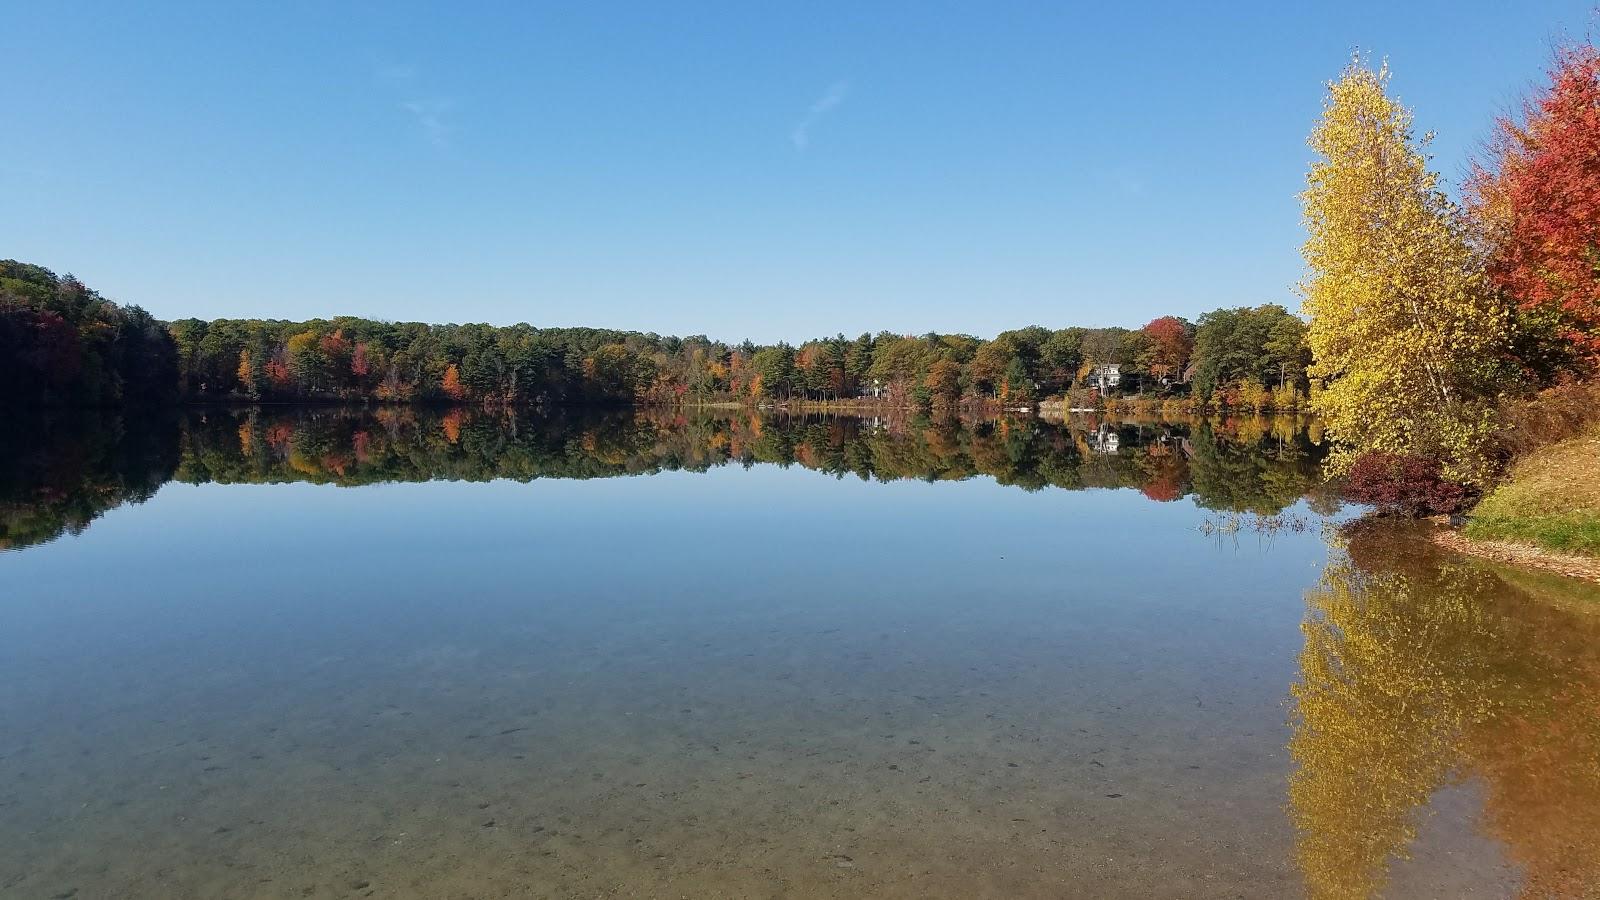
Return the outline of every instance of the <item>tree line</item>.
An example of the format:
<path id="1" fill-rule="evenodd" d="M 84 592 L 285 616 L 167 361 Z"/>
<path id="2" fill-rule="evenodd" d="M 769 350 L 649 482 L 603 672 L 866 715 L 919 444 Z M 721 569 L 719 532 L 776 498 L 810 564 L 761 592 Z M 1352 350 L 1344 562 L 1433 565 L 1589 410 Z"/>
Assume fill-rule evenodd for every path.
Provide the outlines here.
<path id="1" fill-rule="evenodd" d="M 1211 312 L 1196 322 L 1164 316 L 1139 329 L 1029 326 L 985 340 L 961 334 L 833 336 L 791 345 L 728 344 L 699 335 L 685 338 L 595 329 L 398 324 L 351 318 L 296 323 L 229 320 L 173 322 L 184 397 L 225 399 L 427 401 L 498 405 L 555 404 L 686 404 L 728 402 L 834 402 L 872 398 L 894 408 L 952 409 L 975 405 L 1026 405 L 1073 392 L 1188 396 L 1193 385 L 1204 400 L 1252 407 L 1293 406 L 1305 394 L 1307 351 L 1304 324 L 1280 305 Z M 1108 365 L 1116 369 L 1116 379 L 1094 379 Z"/>
<path id="2" fill-rule="evenodd" d="M 1308 391 L 1306 324 L 1279 304 L 1216 310 L 1194 321 L 1163 316 L 1137 329 L 1114 327 L 1021 328 L 984 340 L 965 334 L 900 335 L 887 332 L 763 345 L 605 329 L 399 323 L 351 317 L 305 321 L 218 319 L 158 323 L 137 307 L 119 307 L 75 280 L 32 265 L 0 261 L 0 334 L 9 400 L 35 405 L 114 405 L 118 403 L 192 401 L 456 403 L 484 406 L 573 405 L 665 405 L 872 401 L 889 408 L 934 410 L 1028 406 L 1053 397 L 1092 407 L 1109 397 L 1139 396 L 1239 409 L 1291 408 L 1302 403 Z"/>

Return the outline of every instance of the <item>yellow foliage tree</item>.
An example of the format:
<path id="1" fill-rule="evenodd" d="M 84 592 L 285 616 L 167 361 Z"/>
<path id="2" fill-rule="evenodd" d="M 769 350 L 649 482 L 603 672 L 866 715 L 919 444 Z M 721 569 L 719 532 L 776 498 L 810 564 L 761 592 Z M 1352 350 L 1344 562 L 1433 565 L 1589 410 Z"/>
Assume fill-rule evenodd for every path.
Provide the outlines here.
<path id="1" fill-rule="evenodd" d="M 1323 115 L 1309 142 L 1320 158 L 1311 166 L 1302 200 L 1309 236 L 1303 248 L 1308 277 L 1301 286 L 1314 361 L 1309 374 L 1325 383 L 1313 402 L 1336 446 L 1329 465 L 1339 472 L 1365 451 L 1437 457 L 1449 477 L 1473 484 L 1488 476 L 1481 449 L 1496 425 L 1497 396 L 1506 376 L 1504 352 L 1512 320 L 1488 283 L 1465 218 L 1441 190 L 1423 152 L 1431 136 L 1413 139 L 1411 112 L 1387 95 L 1388 67 L 1374 71 L 1356 59 L 1330 88 Z"/>
<path id="2" fill-rule="evenodd" d="M 1268 407 L 1271 396 L 1267 388 L 1254 378 L 1246 378 L 1240 380 L 1231 393 L 1236 400 L 1238 406 L 1253 412 L 1259 412 Z"/>
<path id="3" fill-rule="evenodd" d="M 248 349 L 241 349 L 239 356 L 239 361 L 235 372 L 239 386 L 242 392 L 253 396 L 257 394 L 257 374 L 255 368 L 255 363 Z"/>

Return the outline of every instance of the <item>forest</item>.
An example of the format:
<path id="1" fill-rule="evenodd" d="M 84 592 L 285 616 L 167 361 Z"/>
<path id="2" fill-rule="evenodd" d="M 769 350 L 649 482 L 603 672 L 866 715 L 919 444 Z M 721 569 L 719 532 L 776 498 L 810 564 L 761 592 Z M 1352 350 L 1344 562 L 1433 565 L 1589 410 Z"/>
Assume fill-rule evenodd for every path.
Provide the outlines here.
<path id="1" fill-rule="evenodd" d="M 169 328 L 137 306 L 123 306 L 108 300 L 70 275 L 59 277 L 45 268 L 4 259 L 0 264 L 0 382 L 5 385 L 0 404 L 31 406 L 105 406 L 167 404 L 178 400 L 178 360 Z"/>
<path id="2" fill-rule="evenodd" d="M 137 307 L 119 307 L 72 277 L 10 260 L 0 262 L 0 342 L 9 400 L 20 405 L 111 405 L 157 402 L 326 402 L 460 404 L 489 407 L 586 405 L 855 404 L 897 409 L 1027 408 L 1052 398 L 1091 408 L 1113 398 L 1139 397 L 1240 410 L 1289 409 L 1303 402 L 1308 391 L 1306 325 L 1281 305 L 1216 310 L 1193 321 L 1167 315 L 1136 329 L 1113 327 L 1020 328 L 985 340 L 962 334 L 899 335 L 886 332 L 763 345 L 600 329 L 398 323 L 346 317 L 313 321 L 185 319 L 162 325 Z"/>

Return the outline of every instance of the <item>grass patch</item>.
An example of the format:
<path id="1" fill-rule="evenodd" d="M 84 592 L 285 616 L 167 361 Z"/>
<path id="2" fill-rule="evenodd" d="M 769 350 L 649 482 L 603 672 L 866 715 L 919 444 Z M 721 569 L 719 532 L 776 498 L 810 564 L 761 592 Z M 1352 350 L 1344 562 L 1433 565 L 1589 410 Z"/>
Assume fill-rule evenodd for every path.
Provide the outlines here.
<path id="1" fill-rule="evenodd" d="M 1464 531 L 1467 537 L 1515 541 L 1563 552 L 1600 557 L 1600 427 L 1591 427 L 1584 435 L 1534 450 L 1514 466 L 1507 479 L 1476 506 Z"/>
<path id="2" fill-rule="evenodd" d="M 1464 530 L 1467 536 L 1477 539 L 1502 540 L 1524 543 L 1562 552 L 1600 557 L 1600 515 L 1564 517 L 1487 518 L 1474 515 Z"/>

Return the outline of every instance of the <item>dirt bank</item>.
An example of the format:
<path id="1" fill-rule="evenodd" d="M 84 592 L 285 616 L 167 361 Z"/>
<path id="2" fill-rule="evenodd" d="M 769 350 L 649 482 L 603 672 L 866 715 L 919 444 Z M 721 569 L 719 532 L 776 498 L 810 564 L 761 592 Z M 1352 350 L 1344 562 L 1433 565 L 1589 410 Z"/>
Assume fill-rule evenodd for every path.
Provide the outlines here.
<path id="1" fill-rule="evenodd" d="M 1451 550 L 1500 562 L 1554 573 L 1600 583 L 1600 559 L 1565 554 L 1517 543 L 1470 538 L 1453 529 L 1439 528 L 1432 535 L 1433 542 Z"/>

